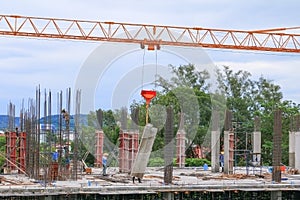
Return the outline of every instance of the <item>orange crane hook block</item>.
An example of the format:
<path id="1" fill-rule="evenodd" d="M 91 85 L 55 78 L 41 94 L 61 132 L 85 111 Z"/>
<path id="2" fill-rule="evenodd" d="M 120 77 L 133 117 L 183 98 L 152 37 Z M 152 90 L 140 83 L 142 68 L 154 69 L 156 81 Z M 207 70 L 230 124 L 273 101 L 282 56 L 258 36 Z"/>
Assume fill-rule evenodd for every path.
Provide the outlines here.
<path id="1" fill-rule="evenodd" d="M 143 90 L 142 89 L 141 94 L 144 98 L 146 101 L 146 125 L 148 122 L 148 109 L 150 102 L 156 95 L 156 91 L 152 90 Z"/>
<path id="2" fill-rule="evenodd" d="M 156 96 L 156 91 L 152 90 L 143 90 L 142 89 L 141 94 L 144 98 L 146 100 L 146 104 L 147 106 L 149 105 L 151 100 Z"/>

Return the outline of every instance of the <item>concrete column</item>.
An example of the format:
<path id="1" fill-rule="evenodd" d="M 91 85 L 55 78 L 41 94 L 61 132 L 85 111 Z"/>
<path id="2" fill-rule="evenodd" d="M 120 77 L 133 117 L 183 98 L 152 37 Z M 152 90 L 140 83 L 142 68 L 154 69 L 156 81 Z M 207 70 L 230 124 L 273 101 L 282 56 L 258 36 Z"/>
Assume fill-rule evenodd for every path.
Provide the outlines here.
<path id="1" fill-rule="evenodd" d="M 282 140 L 282 112 L 280 109 L 274 111 L 274 119 L 273 132 L 274 130 L 273 139 L 273 143 L 272 162 L 273 169 L 272 172 L 272 181 L 279 183 L 281 182 L 281 170 L 282 154 L 282 146 L 281 148 Z"/>
<path id="2" fill-rule="evenodd" d="M 9 173 L 13 170 L 15 170 L 17 165 L 16 163 L 17 159 L 17 147 L 16 149 L 17 143 L 17 136 L 16 132 L 7 132 L 6 135 L 6 158 L 12 162 L 10 162 L 6 161 L 6 166 Z"/>
<path id="3" fill-rule="evenodd" d="M 154 127 L 153 126 L 152 124 L 148 123 L 144 128 L 143 135 L 142 135 L 138 151 L 137 155 L 131 170 L 131 176 L 139 178 L 143 178 L 147 165 L 149 160 L 153 145 L 157 132 L 158 129 Z"/>
<path id="4" fill-rule="evenodd" d="M 232 132 L 230 132 L 229 137 L 229 174 L 233 174 L 234 162 L 234 156 L 235 140 L 234 133 Z"/>
<path id="5" fill-rule="evenodd" d="M 294 131 L 290 131 L 289 134 L 289 166 L 293 168 L 295 168 L 295 133 Z"/>
<path id="6" fill-rule="evenodd" d="M 220 171 L 220 165 L 219 161 L 220 149 L 220 132 L 218 131 L 212 131 L 211 138 L 211 171 L 216 173 Z"/>
<path id="7" fill-rule="evenodd" d="M 232 174 L 233 172 L 233 157 L 234 151 L 233 153 L 234 147 L 234 134 L 232 131 L 232 112 L 227 110 L 225 114 L 224 133 L 224 173 L 227 174 Z"/>
<path id="8" fill-rule="evenodd" d="M 173 166 L 174 150 L 174 146 L 175 148 L 173 137 L 174 137 L 173 116 L 173 109 L 170 107 L 168 107 L 167 110 L 167 116 L 165 126 L 165 136 L 164 140 L 165 144 L 164 149 L 164 163 L 165 161 L 164 168 L 164 183 L 167 184 L 172 184 L 173 174 Z"/>
<path id="9" fill-rule="evenodd" d="M 212 123 L 211 142 L 211 170 L 214 174 L 215 171 L 215 173 L 220 171 L 220 132 L 219 123 L 220 119 L 219 114 L 217 110 L 213 110 L 212 115 Z"/>
<path id="10" fill-rule="evenodd" d="M 233 150 L 231 142 L 232 139 L 234 134 L 232 132 L 228 131 L 224 131 L 224 173 L 227 174 L 232 174 L 233 172 Z"/>
<path id="11" fill-rule="evenodd" d="M 52 196 L 50 194 L 49 196 L 45 196 L 44 199 L 45 200 L 52 200 Z"/>
<path id="12" fill-rule="evenodd" d="M 186 135 L 184 130 L 178 130 L 176 137 L 176 152 L 177 156 L 176 156 L 177 158 L 176 162 L 178 167 L 181 168 L 183 168 L 185 165 L 185 156 L 186 158 L 185 150 L 186 146 L 185 148 L 185 142 L 186 138 L 185 135 Z"/>
<path id="13" fill-rule="evenodd" d="M 252 159 L 253 159 L 254 164 L 259 164 L 261 160 L 261 132 L 259 131 L 255 131 L 253 134 L 253 154 L 254 154 Z"/>
<path id="14" fill-rule="evenodd" d="M 21 170 L 26 171 L 26 135 L 28 135 L 24 132 L 21 132 L 19 138 L 19 164 Z M 19 173 L 21 173 L 21 172 L 19 169 Z"/>
<path id="15" fill-rule="evenodd" d="M 101 166 L 102 168 L 102 162 L 103 150 L 104 134 L 102 130 L 97 130 L 96 133 L 96 138 L 95 136 L 96 141 L 95 146 L 95 160 L 94 164 L 95 166 L 100 168 Z"/>
<path id="16" fill-rule="evenodd" d="M 174 193 L 172 192 L 165 192 L 167 193 L 163 193 L 163 200 L 174 200 Z"/>
<path id="17" fill-rule="evenodd" d="M 282 198 L 282 192 L 280 191 L 272 191 L 271 194 L 271 200 L 281 200 Z"/>
<path id="18" fill-rule="evenodd" d="M 296 169 L 300 169 L 300 132 L 296 132 L 295 135 L 295 167 Z"/>
<path id="19" fill-rule="evenodd" d="M 119 172 L 126 172 L 125 159 L 124 160 L 125 156 L 125 148 L 126 138 L 126 134 L 121 130 L 120 129 L 119 138 L 119 159 L 118 157 L 119 163 Z"/>
<path id="20" fill-rule="evenodd" d="M 137 132 L 130 132 L 129 135 L 130 138 L 129 143 L 129 161 L 128 159 L 129 165 L 129 169 L 130 171 L 132 167 L 138 151 L 139 139 L 139 133 Z"/>
<path id="21" fill-rule="evenodd" d="M 186 133 L 184 129 L 184 115 L 181 111 L 180 116 L 180 121 L 179 128 L 176 135 L 176 158 L 177 156 L 176 161 L 177 165 L 179 168 L 183 168 L 185 165 L 185 158 L 186 156 L 185 151 L 186 147 L 185 145 L 186 137 Z"/>

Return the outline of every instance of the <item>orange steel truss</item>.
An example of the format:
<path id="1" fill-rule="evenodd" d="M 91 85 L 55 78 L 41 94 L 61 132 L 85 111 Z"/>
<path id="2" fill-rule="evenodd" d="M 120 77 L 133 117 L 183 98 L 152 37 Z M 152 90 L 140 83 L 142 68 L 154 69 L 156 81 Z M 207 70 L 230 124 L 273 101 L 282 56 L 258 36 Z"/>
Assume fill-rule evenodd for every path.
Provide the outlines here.
<path id="1" fill-rule="evenodd" d="M 198 27 L 188 27 L 172 26 L 154 25 L 110 22 L 105 22 L 81 20 L 63 19 L 34 17 L 10 15 L 0 15 L 0 35 L 46 38 L 98 41 L 118 42 L 131 43 L 138 43 L 142 46 L 147 45 L 149 49 L 153 49 L 153 46 L 167 45 L 178 46 L 184 46 L 210 48 L 237 49 L 242 50 L 253 50 L 279 52 L 289 52 L 300 53 L 300 34 L 296 34 L 296 30 L 300 27 L 282 28 L 249 31 L 237 30 L 213 29 Z"/>

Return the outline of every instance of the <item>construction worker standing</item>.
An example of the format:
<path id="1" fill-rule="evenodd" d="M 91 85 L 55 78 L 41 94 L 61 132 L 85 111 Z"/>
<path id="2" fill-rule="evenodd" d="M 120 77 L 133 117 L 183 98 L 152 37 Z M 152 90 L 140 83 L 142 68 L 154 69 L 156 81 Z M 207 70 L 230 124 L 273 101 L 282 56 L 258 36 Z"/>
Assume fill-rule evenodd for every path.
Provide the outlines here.
<path id="1" fill-rule="evenodd" d="M 223 150 L 220 154 L 219 160 L 222 173 L 223 171 L 224 173 L 224 153 Z"/>
<path id="2" fill-rule="evenodd" d="M 104 153 L 102 159 L 103 172 L 103 176 L 107 176 L 106 169 L 107 171 L 107 158 L 108 154 L 106 153 Z"/>

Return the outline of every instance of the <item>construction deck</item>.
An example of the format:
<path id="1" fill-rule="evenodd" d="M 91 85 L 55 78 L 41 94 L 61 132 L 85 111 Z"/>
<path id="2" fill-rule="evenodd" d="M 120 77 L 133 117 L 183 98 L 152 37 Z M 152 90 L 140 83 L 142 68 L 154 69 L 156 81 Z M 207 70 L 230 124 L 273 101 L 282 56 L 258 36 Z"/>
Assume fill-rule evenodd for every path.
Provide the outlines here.
<path id="1" fill-rule="evenodd" d="M 141 184 L 137 181 L 133 184 L 131 175 L 124 173 L 118 173 L 118 168 L 109 168 L 108 172 L 108 176 L 101 176 L 101 169 L 93 169 L 93 174 L 87 174 L 76 181 L 57 181 L 46 183 L 43 181 L 32 180 L 25 176 L 16 174 L 6 175 L 1 175 L 0 191 L 1 197 L 20 196 L 33 196 L 73 194 L 99 194 L 103 195 L 126 194 L 136 194 L 190 192 L 196 191 L 199 192 L 213 192 L 236 191 L 300 191 L 300 175 L 282 174 L 282 179 L 281 183 L 274 183 L 271 179 L 271 175 L 266 168 L 263 168 L 261 174 L 256 174 L 250 173 L 246 175 L 246 170 L 240 170 L 240 172 L 232 175 L 225 175 L 221 173 L 212 173 L 201 168 L 174 168 L 172 184 L 164 185 L 164 172 L 163 168 L 147 168 Z"/>

